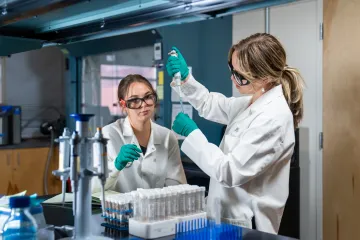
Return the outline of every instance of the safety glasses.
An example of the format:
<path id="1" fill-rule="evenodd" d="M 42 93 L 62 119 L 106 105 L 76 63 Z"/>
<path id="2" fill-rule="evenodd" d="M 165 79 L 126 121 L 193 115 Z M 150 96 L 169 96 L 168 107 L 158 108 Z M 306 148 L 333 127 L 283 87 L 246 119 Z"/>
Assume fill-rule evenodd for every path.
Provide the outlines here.
<path id="1" fill-rule="evenodd" d="M 234 69 L 231 62 L 228 62 L 228 66 L 231 72 L 231 73 L 235 79 L 236 82 L 241 86 L 247 85 L 250 84 L 250 81 L 246 79 L 239 73 L 235 70 Z"/>
<path id="2" fill-rule="evenodd" d="M 149 94 L 141 98 L 132 98 L 125 101 L 126 100 L 120 100 L 124 102 L 125 102 L 127 108 L 132 109 L 140 109 L 142 106 L 143 102 L 148 106 L 152 106 L 156 104 L 157 100 L 157 96 L 154 94 Z"/>

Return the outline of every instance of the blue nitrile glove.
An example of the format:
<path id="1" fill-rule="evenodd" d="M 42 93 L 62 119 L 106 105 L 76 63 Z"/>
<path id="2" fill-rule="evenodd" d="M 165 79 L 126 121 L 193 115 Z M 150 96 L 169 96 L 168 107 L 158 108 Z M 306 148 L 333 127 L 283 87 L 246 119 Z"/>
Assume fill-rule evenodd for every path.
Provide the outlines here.
<path id="1" fill-rule="evenodd" d="M 186 137 L 193 131 L 197 129 L 199 129 L 198 128 L 196 124 L 188 115 L 181 112 L 176 116 L 176 117 L 174 122 L 172 128 L 176 133 Z"/>
<path id="2" fill-rule="evenodd" d="M 127 163 L 132 162 L 140 157 L 140 153 L 142 152 L 136 145 L 132 144 L 126 144 L 122 146 L 120 152 L 115 160 L 115 166 L 117 170 L 121 171 L 127 164 Z"/>
<path id="3" fill-rule="evenodd" d="M 180 72 L 182 81 L 186 79 L 187 78 L 189 74 L 189 70 L 186 62 L 179 50 L 175 47 L 172 47 L 172 50 L 175 50 L 178 56 L 177 57 L 173 56 L 169 56 L 168 60 L 167 61 L 166 68 L 168 73 L 172 78 L 178 72 Z"/>

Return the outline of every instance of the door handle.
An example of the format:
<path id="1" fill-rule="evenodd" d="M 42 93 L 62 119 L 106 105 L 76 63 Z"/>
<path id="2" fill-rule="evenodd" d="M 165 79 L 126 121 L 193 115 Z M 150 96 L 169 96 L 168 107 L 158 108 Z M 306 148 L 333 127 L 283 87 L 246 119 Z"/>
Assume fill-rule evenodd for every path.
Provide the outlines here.
<path id="1" fill-rule="evenodd" d="M 7 153 L 7 166 L 10 166 L 11 163 L 9 162 L 11 162 L 10 153 Z"/>
<path id="2" fill-rule="evenodd" d="M 17 163 L 19 167 L 20 165 L 20 154 L 21 153 L 17 152 Z"/>

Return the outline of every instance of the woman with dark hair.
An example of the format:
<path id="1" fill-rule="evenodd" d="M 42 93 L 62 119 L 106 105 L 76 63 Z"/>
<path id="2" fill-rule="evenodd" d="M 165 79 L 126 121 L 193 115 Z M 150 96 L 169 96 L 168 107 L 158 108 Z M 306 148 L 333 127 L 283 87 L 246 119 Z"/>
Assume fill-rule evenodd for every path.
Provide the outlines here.
<path id="1" fill-rule="evenodd" d="M 180 156 L 180 152 L 177 139 L 175 135 L 172 131 L 153 122 L 151 119 L 155 110 L 155 106 L 157 102 L 157 94 L 148 80 L 142 76 L 134 74 L 127 76 L 120 81 L 118 88 L 118 99 L 121 107 L 126 111 L 127 115 L 126 119 L 119 119 L 103 128 L 103 133 L 105 137 L 109 139 L 107 146 L 109 168 L 112 172 L 106 182 L 105 189 L 120 192 L 129 192 L 141 188 L 159 188 L 170 185 L 182 184 L 186 183 L 186 179 L 183 168 Z M 101 191 L 98 181 L 94 181 L 93 192 Z"/>

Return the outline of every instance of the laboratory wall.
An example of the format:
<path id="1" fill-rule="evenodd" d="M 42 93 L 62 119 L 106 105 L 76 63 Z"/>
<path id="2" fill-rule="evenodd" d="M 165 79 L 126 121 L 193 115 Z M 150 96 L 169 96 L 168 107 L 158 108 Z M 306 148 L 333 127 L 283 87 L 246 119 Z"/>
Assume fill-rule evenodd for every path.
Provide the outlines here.
<path id="1" fill-rule="evenodd" d="M 321 103 L 322 89 L 321 71 L 322 67 L 321 58 L 322 45 L 319 35 L 319 27 L 322 16 L 319 12 L 319 1 L 315 0 L 303 1 L 270 8 L 270 20 L 269 25 L 270 29 L 270 33 L 278 37 L 285 47 L 287 54 L 287 61 L 288 65 L 298 68 L 303 76 L 306 83 L 306 88 L 304 94 L 304 117 L 300 127 L 300 182 L 300 238 L 306 240 L 320 239 L 321 235 L 321 220 L 322 216 L 321 205 L 321 151 L 319 147 L 319 133 L 321 132 L 322 116 L 321 111 L 322 107 Z M 237 42 L 243 38 L 257 32 L 265 32 L 265 9 L 236 14 L 233 17 L 233 43 Z M 239 96 L 238 91 L 233 86 L 233 96 Z"/>
<path id="2" fill-rule="evenodd" d="M 60 49 L 51 47 L 38 50 L 15 54 L 5 58 L 4 75 L 2 86 L 6 89 L 4 99 L 4 103 L 11 105 L 20 105 L 22 108 L 22 127 L 23 125 L 22 137 L 26 138 L 43 136 L 39 131 L 41 123 L 45 121 L 55 121 L 59 116 L 59 114 L 65 114 L 65 99 L 64 82 L 65 62 L 63 54 Z"/>
<path id="3" fill-rule="evenodd" d="M 194 77 L 211 91 L 219 92 L 230 97 L 232 92 L 232 84 L 227 64 L 228 51 L 232 43 L 232 16 L 224 18 L 172 26 L 162 28 L 158 29 L 163 41 L 164 59 L 167 60 L 167 54 L 171 49 L 172 46 L 176 46 L 181 52 L 185 58 L 189 66 L 191 66 Z M 193 118 L 196 122 L 198 126 L 204 133 L 210 142 L 219 145 L 222 137 L 223 126 L 206 120 L 200 117 L 194 109 L 193 114 Z M 171 114 L 172 108 L 170 82 L 170 78 L 165 72 L 165 97 L 164 106 L 166 114 L 165 125 L 170 128 L 171 126 Z"/>

